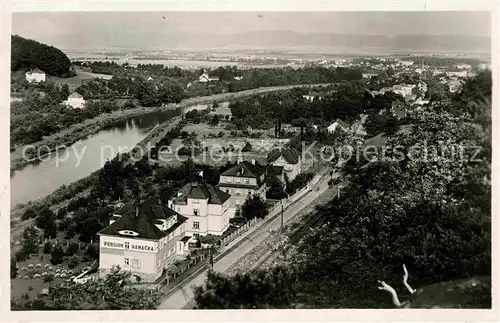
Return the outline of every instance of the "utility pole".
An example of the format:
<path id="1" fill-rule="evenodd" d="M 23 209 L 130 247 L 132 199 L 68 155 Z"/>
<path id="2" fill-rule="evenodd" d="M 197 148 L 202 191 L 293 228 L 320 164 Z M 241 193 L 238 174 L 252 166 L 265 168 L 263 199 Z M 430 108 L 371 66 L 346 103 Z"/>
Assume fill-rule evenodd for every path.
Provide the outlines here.
<path id="1" fill-rule="evenodd" d="M 283 231 L 284 227 L 284 220 L 283 218 L 284 214 L 284 210 L 283 199 L 281 199 L 281 228 Z"/>

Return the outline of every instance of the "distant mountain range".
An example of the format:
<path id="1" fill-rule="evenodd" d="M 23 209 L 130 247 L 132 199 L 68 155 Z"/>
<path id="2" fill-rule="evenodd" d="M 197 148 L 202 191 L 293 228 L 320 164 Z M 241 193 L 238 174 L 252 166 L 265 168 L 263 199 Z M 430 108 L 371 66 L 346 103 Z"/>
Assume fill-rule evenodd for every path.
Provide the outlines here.
<path id="1" fill-rule="evenodd" d="M 200 34 L 166 32 L 158 30 L 143 35 L 113 34 L 111 43 L 109 37 L 96 37 L 82 45 L 77 35 L 69 36 L 61 41 L 58 46 L 67 50 L 95 50 L 99 49 L 114 50 L 122 49 L 133 50 L 159 49 L 166 50 L 176 50 L 180 49 L 189 50 L 249 50 L 256 49 L 269 51 L 274 50 L 292 50 L 314 52 L 364 54 L 372 53 L 377 54 L 387 54 L 397 52 L 487 53 L 491 52 L 490 37 L 471 36 L 425 35 L 402 35 L 396 36 L 374 35 L 359 35 L 324 33 L 303 33 L 288 31 L 251 32 L 240 34 Z"/>
<path id="2" fill-rule="evenodd" d="M 96 47 L 103 48 L 158 49 L 264 49 L 268 50 L 277 49 L 315 49 L 333 52 L 355 52 L 364 53 L 368 52 L 387 53 L 398 51 L 435 51 L 450 52 L 454 51 L 463 52 L 490 52 L 490 37 L 429 35 L 405 35 L 395 36 L 373 35 L 358 35 L 323 33 L 302 33 L 286 31 L 252 32 L 241 34 L 207 34 L 167 33 L 156 31 L 140 37 L 132 37 L 126 34 L 118 35 L 113 35 L 113 44 L 105 43 L 103 39 L 99 39 L 100 43 L 95 43 Z M 78 48 L 77 42 L 73 48 Z"/>
<path id="3" fill-rule="evenodd" d="M 241 35 L 221 36 L 219 35 L 201 38 L 195 37 L 181 40 L 176 44 L 188 47 L 192 46 L 213 47 L 254 47 L 270 49 L 275 48 L 309 47 L 336 50 L 372 51 L 373 50 L 385 52 L 402 51 L 490 51 L 490 37 L 454 36 L 428 35 L 402 35 L 393 37 L 380 35 L 355 35 L 320 33 L 303 34 L 295 32 L 281 31 L 283 32 L 254 32 Z"/>

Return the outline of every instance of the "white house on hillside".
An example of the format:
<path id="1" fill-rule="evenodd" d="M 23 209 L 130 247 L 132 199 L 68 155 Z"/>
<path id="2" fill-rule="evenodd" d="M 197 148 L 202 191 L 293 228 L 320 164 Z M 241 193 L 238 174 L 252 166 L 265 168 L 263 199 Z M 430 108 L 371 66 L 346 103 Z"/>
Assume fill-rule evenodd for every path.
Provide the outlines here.
<path id="1" fill-rule="evenodd" d="M 339 119 L 335 119 L 337 120 L 329 126 L 327 128 L 328 133 L 333 134 L 338 129 L 348 132 L 350 128 L 346 123 Z"/>
<path id="2" fill-rule="evenodd" d="M 74 92 L 67 97 L 69 98 L 65 101 L 64 102 L 65 104 L 70 106 L 74 109 L 80 109 L 84 108 L 85 102 L 85 101 L 82 95 L 76 92 Z"/>
<path id="3" fill-rule="evenodd" d="M 199 78 L 199 82 L 202 83 L 206 83 L 212 81 L 217 81 L 220 79 L 217 77 L 210 77 L 205 71 Z"/>
<path id="4" fill-rule="evenodd" d="M 46 74 L 44 72 L 37 68 L 34 69 L 29 71 L 25 73 L 25 77 L 28 82 L 31 83 L 45 82 L 46 78 Z"/>
<path id="5" fill-rule="evenodd" d="M 220 236 L 229 226 L 229 219 L 235 216 L 235 208 L 231 207 L 230 198 L 230 194 L 222 191 L 219 188 L 204 184 L 193 183 L 187 184 L 178 191 L 176 196 L 168 201 L 168 206 L 176 212 L 187 218 L 186 235 L 193 237 L 202 236 L 209 234 Z"/>

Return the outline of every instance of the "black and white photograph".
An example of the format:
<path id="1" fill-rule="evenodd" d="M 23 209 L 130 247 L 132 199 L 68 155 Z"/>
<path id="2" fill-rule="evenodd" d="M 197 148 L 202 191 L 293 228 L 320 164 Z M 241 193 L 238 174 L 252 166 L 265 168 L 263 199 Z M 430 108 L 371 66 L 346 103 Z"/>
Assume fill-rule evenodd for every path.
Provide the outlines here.
<path id="1" fill-rule="evenodd" d="M 169 310 L 205 310 L 390 309 L 492 309 L 492 203 L 492 113 L 494 80 L 492 11 L 463 10 L 420 11 L 221 11 L 119 11 L 27 11 L 11 13 L 9 38 L 10 62 L 1 73 L 10 73 L 10 85 L 2 84 L 11 104 L 2 113 L 11 125 L 3 130 L 10 146 L 9 209 L 10 233 L 3 227 L 11 246 L 2 248 L 10 293 L 10 311 Z"/>

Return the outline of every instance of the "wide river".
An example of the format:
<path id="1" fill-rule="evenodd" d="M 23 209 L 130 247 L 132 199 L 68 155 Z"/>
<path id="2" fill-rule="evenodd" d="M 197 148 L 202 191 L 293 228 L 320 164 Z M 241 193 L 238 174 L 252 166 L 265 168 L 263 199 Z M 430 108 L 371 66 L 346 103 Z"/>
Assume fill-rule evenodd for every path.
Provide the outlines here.
<path id="1" fill-rule="evenodd" d="M 127 119 L 110 128 L 104 129 L 89 137 L 75 143 L 67 149 L 54 154 L 37 164 L 31 164 L 22 169 L 16 171 L 11 177 L 11 209 L 20 203 L 26 203 L 33 200 L 44 197 L 63 185 L 67 185 L 87 176 L 102 167 L 106 161 L 114 157 L 119 152 L 127 152 L 134 148 L 137 143 L 144 139 L 154 127 L 170 119 L 179 113 L 175 111 L 162 111 Z M 194 109 L 205 109 L 208 105 L 197 105 L 185 108 L 184 112 Z M 224 101 L 224 105 L 229 104 Z"/>

